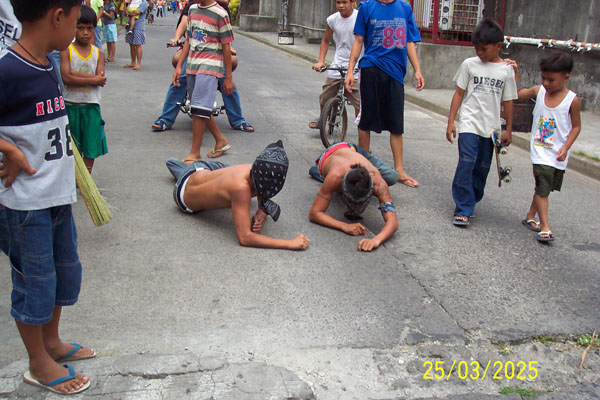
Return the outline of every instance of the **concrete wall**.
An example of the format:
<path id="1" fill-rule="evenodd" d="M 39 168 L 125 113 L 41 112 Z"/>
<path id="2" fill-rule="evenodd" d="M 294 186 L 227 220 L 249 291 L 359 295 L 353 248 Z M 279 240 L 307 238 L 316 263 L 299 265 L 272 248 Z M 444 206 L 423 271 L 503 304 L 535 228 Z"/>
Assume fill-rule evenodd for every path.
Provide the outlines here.
<path id="1" fill-rule="evenodd" d="M 288 21 L 291 30 L 295 32 L 297 36 L 306 38 L 310 42 L 320 41 L 325 31 L 326 25 L 326 18 L 336 11 L 335 4 L 335 0 L 289 0 L 288 7 Z M 283 22 L 282 13 L 282 0 L 242 0 L 242 6 L 240 20 L 240 29 L 249 31 L 268 30 L 281 30 Z M 244 17 L 244 14 L 250 14 L 246 10 L 256 11 L 255 3 L 259 3 L 258 16 L 250 16 Z M 276 18 L 276 26 L 273 26 L 272 17 Z M 245 8 L 244 5 L 245 1 L 249 3 Z"/>
<path id="2" fill-rule="evenodd" d="M 325 31 L 327 17 L 336 11 L 335 4 L 335 0 L 289 0 L 288 7 L 288 20 L 291 30 L 310 41 L 308 42 L 320 41 Z M 283 17 L 282 19 L 281 0 L 278 0 L 279 6 L 277 13 L 280 28 L 282 27 Z"/>
<path id="3" fill-rule="evenodd" d="M 571 39 L 584 42 L 600 42 L 600 0 L 525 0 L 507 0 L 506 8 L 505 31 L 512 36 L 522 36 L 540 38 L 549 38 L 565 40 Z"/>

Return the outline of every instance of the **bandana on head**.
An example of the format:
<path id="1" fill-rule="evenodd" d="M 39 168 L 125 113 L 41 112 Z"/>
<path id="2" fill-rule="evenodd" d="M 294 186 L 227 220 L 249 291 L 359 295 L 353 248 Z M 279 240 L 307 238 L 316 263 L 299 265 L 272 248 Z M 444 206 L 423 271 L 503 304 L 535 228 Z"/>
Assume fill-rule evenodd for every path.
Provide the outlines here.
<path id="1" fill-rule="evenodd" d="M 272 217 L 274 221 L 278 220 L 280 213 L 280 207 L 270 199 L 276 195 L 283 187 L 286 178 L 289 162 L 281 140 L 277 142 L 270 144 L 265 148 L 253 163 L 250 174 L 259 197 L 259 208 Z"/>

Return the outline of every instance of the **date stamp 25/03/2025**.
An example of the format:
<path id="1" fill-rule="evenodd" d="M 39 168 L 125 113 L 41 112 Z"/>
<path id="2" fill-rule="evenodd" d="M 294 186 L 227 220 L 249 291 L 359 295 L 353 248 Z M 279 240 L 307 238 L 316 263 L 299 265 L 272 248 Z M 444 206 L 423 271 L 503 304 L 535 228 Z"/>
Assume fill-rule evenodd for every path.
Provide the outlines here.
<path id="1" fill-rule="evenodd" d="M 477 361 L 458 361 L 454 360 L 447 373 L 445 367 L 446 361 L 425 361 L 423 365 L 425 369 L 423 379 L 428 380 L 449 380 L 451 375 L 454 373 L 462 380 L 483 380 L 487 378 L 495 380 L 535 380 L 538 376 L 537 361 L 515 361 L 488 361 L 486 365 L 481 364 Z"/>

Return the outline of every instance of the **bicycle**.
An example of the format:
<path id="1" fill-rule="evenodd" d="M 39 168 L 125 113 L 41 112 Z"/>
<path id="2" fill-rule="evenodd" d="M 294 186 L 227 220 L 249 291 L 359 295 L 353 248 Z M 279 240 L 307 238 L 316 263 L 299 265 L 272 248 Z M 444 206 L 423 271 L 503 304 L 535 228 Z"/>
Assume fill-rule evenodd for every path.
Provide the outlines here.
<path id="1" fill-rule="evenodd" d="M 331 66 L 322 69 L 322 71 L 329 70 L 338 71 L 341 77 L 337 94 L 326 102 L 321 112 L 320 119 L 320 137 L 323 144 L 327 149 L 332 143 L 344 141 L 347 131 L 348 120 L 346 106 L 345 89 L 344 84 L 345 76 L 347 72 L 347 68 L 339 65 Z"/>

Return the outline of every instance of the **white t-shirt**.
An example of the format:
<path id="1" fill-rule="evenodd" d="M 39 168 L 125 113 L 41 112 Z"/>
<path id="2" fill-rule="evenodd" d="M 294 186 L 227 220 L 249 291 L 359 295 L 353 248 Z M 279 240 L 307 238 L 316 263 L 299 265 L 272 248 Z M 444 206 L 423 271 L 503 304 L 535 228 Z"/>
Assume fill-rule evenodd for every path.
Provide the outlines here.
<path id="1" fill-rule="evenodd" d="M 569 153 L 564 161 L 558 161 L 556 158 L 558 152 L 564 145 L 572 128 L 571 118 L 569 113 L 572 102 L 576 96 L 575 92 L 569 91 L 558 107 L 550 108 L 545 105 L 545 97 L 546 91 L 543 86 L 540 86 L 533 112 L 533 119 L 530 142 L 530 153 L 532 164 L 539 164 L 551 166 L 564 171 L 567 168 Z"/>
<path id="2" fill-rule="evenodd" d="M 327 18 L 327 24 L 333 32 L 333 39 L 336 45 L 336 49 L 332 65 L 348 66 L 350 55 L 354 40 L 354 35 L 353 31 L 358 13 L 358 11 L 354 9 L 352 15 L 345 19 L 338 11 Z M 340 79 L 341 77 L 339 72 L 331 70 L 327 72 L 329 77 L 335 79 Z M 355 74 L 355 79 L 358 79 L 358 74 Z"/>
<path id="3" fill-rule="evenodd" d="M 21 34 L 21 23 L 17 19 L 14 14 L 12 6 L 9 1 L 0 1 L 0 50 L 7 48 L 13 45 L 20 36 Z"/>
<path id="4" fill-rule="evenodd" d="M 490 137 L 493 131 L 499 131 L 501 127 L 500 115 L 501 115 L 501 102 L 517 99 L 517 92 L 514 75 L 514 70 L 504 62 L 497 63 L 483 62 L 477 56 L 464 60 L 454 78 L 458 87 L 465 90 L 458 121 L 458 133 L 466 132 L 476 134 L 485 137 Z"/>

